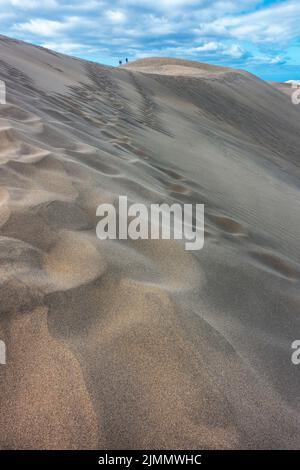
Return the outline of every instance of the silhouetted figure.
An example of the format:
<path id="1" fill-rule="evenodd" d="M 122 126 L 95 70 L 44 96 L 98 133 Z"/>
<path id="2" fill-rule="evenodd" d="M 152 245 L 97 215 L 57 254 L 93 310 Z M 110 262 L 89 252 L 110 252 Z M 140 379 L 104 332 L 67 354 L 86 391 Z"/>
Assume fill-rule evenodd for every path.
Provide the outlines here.
<path id="1" fill-rule="evenodd" d="M 122 60 L 119 60 L 119 65 L 122 65 Z"/>
<path id="2" fill-rule="evenodd" d="M 126 63 L 128 63 L 128 58 L 126 58 Z"/>

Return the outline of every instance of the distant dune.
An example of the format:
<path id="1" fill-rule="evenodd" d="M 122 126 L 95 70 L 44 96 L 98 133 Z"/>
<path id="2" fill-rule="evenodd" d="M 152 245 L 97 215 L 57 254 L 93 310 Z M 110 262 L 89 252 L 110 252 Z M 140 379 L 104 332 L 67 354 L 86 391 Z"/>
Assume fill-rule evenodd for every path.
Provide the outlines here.
<path id="1" fill-rule="evenodd" d="M 294 90 L 292 86 L 292 82 L 269 82 L 271 86 L 275 87 L 278 90 L 288 95 L 289 96 L 291 96 Z"/>
<path id="2" fill-rule="evenodd" d="M 300 240 L 299 236 L 300 206 L 299 184 L 300 108 L 292 104 L 289 97 L 249 73 L 191 62 L 166 59 L 147 59 L 118 68 L 105 67 L 0 36 L 0 79 L 6 82 L 8 104 L 0 106 L 0 338 L 7 346 L 7 365 L 0 365 L 0 444 L 3 449 L 73 449 L 94 448 L 107 449 L 300 448 L 300 373 L 291 361 L 291 343 L 299 337 Z M 205 246 L 200 252 L 187 252 L 181 242 L 164 240 L 134 241 L 99 241 L 96 237 L 96 207 L 103 202 L 116 203 L 119 195 L 128 195 L 130 202 L 159 203 L 205 203 Z"/>
<path id="3" fill-rule="evenodd" d="M 176 75 L 183 76 L 181 75 L 198 76 L 212 76 L 231 71 L 233 73 L 233 69 L 212 65 L 207 63 L 203 63 L 179 59 L 165 58 L 148 58 L 144 59 L 140 59 L 122 66 L 124 68 L 134 71 L 138 71 L 146 73 L 160 74 L 165 75 Z"/>

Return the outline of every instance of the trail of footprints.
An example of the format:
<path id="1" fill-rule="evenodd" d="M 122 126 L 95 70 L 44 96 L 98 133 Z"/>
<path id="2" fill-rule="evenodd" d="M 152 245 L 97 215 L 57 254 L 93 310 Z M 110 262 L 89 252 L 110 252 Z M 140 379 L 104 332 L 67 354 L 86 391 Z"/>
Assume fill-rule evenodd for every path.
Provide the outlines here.
<path id="1" fill-rule="evenodd" d="M 137 115 L 130 109 L 120 91 L 117 83 L 109 69 L 104 69 L 96 64 L 88 63 L 86 67 L 90 79 L 93 85 L 75 86 L 70 87 L 71 92 L 71 96 L 67 96 L 58 94 L 54 96 L 48 96 L 47 101 L 51 103 L 56 107 L 65 110 L 64 115 L 59 116 L 59 111 L 46 109 L 55 117 L 55 112 L 59 119 L 68 124 L 72 124 L 72 117 L 78 117 L 78 115 L 95 126 L 99 127 L 103 137 L 116 148 L 126 153 L 133 154 L 139 157 L 143 157 L 143 151 L 138 147 L 134 145 L 132 135 L 128 132 L 131 126 L 137 127 L 146 126 L 158 132 L 171 136 L 171 133 L 164 128 L 158 117 L 158 106 L 144 91 L 137 78 L 130 72 L 123 72 L 129 74 L 137 92 L 141 97 L 140 115 Z M 146 154 L 143 158 L 147 159 Z"/>
<path id="2" fill-rule="evenodd" d="M 128 72 L 135 87 L 141 98 L 140 112 L 142 118 L 136 117 L 126 104 L 109 70 L 102 70 L 95 64 L 88 64 L 88 74 L 95 86 L 71 86 L 72 96 L 55 95 L 49 96 L 40 91 L 40 97 L 50 109 L 49 104 L 54 105 L 58 109 L 52 109 L 52 116 L 71 125 L 73 117 L 79 116 L 100 128 L 102 136 L 115 147 L 130 155 L 129 161 L 149 166 L 153 177 L 163 185 L 173 199 L 187 203 L 194 199 L 202 199 L 200 193 L 196 189 L 197 184 L 186 180 L 174 170 L 161 167 L 149 157 L 149 153 L 134 145 L 132 137 L 128 132 L 130 122 L 136 126 L 145 125 L 152 129 L 170 136 L 169 132 L 165 130 L 160 121 L 158 115 L 159 110 L 157 105 L 144 90 L 135 74 Z M 49 153 L 43 149 L 35 148 L 18 137 L 18 132 L 11 127 L 0 129 L 1 136 L 0 163 L 5 163 L 11 159 L 30 163 L 34 160 L 42 158 Z M 300 269 L 288 260 L 258 246 L 248 254 L 257 266 L 282 278 L 295 281 L 300 279 Z M 235 240 L 241 240 L 250 236 L 246 228 L 238 222 L 230 217 L 217 212 L 213 213 L 207 212 L 206 218 L 220 233 Z M 43 121 L 39 117 L 19 107 L 12 105 L 6 105 L 1 107 L 0 117 L 6 119 L 24 124 L 30 124 Z M 4 225 L 9 217 L 9 195 L 6 190 L 2 190 L 0 200 L 0 225 Z M 7 65 L 0 61 L 0 67 L 3 74 L 18 76 L 21 81 L 20 89 L 24 87 L 34 90 L 31 81 L 17 70 L 7 69 Z M 7 156 L 6 142 L 13 151 L 13 155 Z M 95 100 L 101 102 L 101 107 L 95 106 Z M 205 231 L 208 236 L 213 236 L 210 231 Z M 64 114 L 59 111 L 63 106 Z M 131 158 L 134 154 L 138 159 Z"/>
<path id="3" fill-rule="evenodd" d="M 140 83 L 136 74 L 129 72 L 133 83 L 137 91 L 141 97 L 142 103 L 140 107 L 140 111 L 142 116 L 142 122 L 148 127 L 158 132 L 165 134 L 170 137 L 174 136 L 170 131 L 166 130 L 158 116 L 159 112 L 159 106 L 151 98 L 148 93 L 146 93 L 145 89 Z"/>
<path id="4" fill-rule="evenodd" d="M 164 134 L 171 135 L 162 126 L 157 116 L 158 112 L 157 105 L 143 91 L 143 89 L 134 75 L 130 72 L 128 72 L 135 87 L 142 100 L 142 104 L 140 108 L 141 116 L 136 116 L 126 104 L 125 100 L 121 93 L 115 80 L 114 80 L 110 71 L 101 69 L 95 64 L 88 64 L 87 69 L 90 78 L 95 85 L 95 89 L 100 92 L 105 103 L 109 103 L 109 111 L 108 115 L 102 115 L 103 123 L 101 129 L 101 134 L 105 137 L 117 148 L 126 152 L 132 153 L 138 156 L 143 156 L 143 151 L 134 145 L 132 137 L 128 132 L 128 127 L 131 125 L 137 126 L 144 125 Z M 120 132 L 123 128 L 126 135 Z"/>
<path id="5" fill-rule="evenodd" d="M 100 93 L 103 100 L 109 105 L 108 114 L 102 114 L 102 120 L 101 134 L 111 143 L 117 148 L 123 151 L 128 152 L 135 153 L 137 149 L 132 144 L 132 139 L 130 135 L 128 135 L 128 127 L 126 123 L 130 118 L 133 123 L 135 117 L 125 102 L 119 91 L 117 83 L 112 79 L 110 70 L 103 70 L 95 64 L 87 64 L 87 70 L 90 78 L 95 85 L 95 89 Z M 118 131 L 124 129 L 125 135 Z"/>

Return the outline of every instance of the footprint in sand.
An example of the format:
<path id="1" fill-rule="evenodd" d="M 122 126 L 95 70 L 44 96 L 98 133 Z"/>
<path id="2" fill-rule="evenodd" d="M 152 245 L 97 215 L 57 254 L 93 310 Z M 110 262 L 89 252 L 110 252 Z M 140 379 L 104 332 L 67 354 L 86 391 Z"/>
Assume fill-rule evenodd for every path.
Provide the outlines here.
<path id="1" fill-rule="evenodd" d="M 118 139 L 119 136 L 116 135 L 111 133 L 104 129 L 105 130 L 101 130 L 101 132 L 103 136 L 108 138 L 109 139 Z"/>
<path id="2" fill-rule="evenodd" d="M 286 260 L 270 252 L 251 252 L 250 255 L 257 263 L 259 266 L 275 275 L 291 280 L 300 280 L 300 269 L 292 264 L 289 260 Z"/>
<path id="3" fill-rule="evenodd" d="M 130 145 L 132 142 L 130 137 L 124 136 L 122 137 L 117 137 L 112 141 L 110 142 L 115 143 L 116 143 L 120 145 Z"/>
<path id="4" fill-rule="evenodd" d="M 90 282 L 102 275 L 106 270 L 106 262 L 97 250 L 94 244 L 90 241 L 90 237 L 84 234 L 80 234 L 69 231 L 63 231 L 59 241 L 49 253 L 44 256 L 44 268 L 48 277 L 49 285 L 46 291 L 52 292 L 71 289 Z"/>
<path id="5" fill-rule="evenodd" d="M 209 219 L 220 229 L 226 233 L 231 235 L 244 237 L 248 235 L 247 230 L 239 223 L 233 219 L 226 216 L 220 215 L 207 214 L 208 219 Z"/>
<path id="6" fill-rule="evenodd" d="M 168 189 L 171 194 L 174 193 L 178 194 L 182 194 L 187 195 L 191 193 L 191 192 L 188 188 L 181 184 L 173 184 L 169 185 Z"/>
<path id="7" fill-rule="evenodd" d="M 24 163 L 34 163 L 40 160 L 51 153 L 48 150 L 42 149 L 28 143 L 22 140 L 22 136 L 12 128 L 9 127 L 0 129 L 0 164 L 4 164 L 10 161 L 20 161 Z"/>
<path id="8" fill-rule="evenodd" d="M 0 117 L 3 118 L 16 121 L 19 122 L 28 123 L 32 123 L 36 121 L 40 121 L 40 118 L 37 116 L 17 106 L 16 106 L 8 104 L 6 105 L 2 105 L 1 108 Z"/>
<path id="9" fill-rule="evenodd" d="M 153 164 L 153 167 L 160 172 L 175 180 L 179 181 L 184 179 L 184 177 L 183 176 L 172 169 L 168 168 L 165 168 L 159 165 L 155 164 Z"/>

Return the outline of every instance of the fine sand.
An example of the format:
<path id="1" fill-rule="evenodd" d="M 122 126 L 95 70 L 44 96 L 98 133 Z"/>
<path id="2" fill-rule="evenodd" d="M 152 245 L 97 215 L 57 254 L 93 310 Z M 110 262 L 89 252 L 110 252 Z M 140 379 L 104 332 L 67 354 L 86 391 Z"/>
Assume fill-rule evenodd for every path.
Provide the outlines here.
<path id="1" fill-rule="evenodd" d="M 0 336 L 7 348 L 7 365 L 0 365 L 0 446 L 4 449 L 93 449 L 300 448 L 300 368 L 291 363 L 291 343 L 300 337 L 300 196 L 299 192 L 300 111 L 282 91 L 248 73 L 206 65 L 163 59 L 142 60 L 121 68 L 111 68 L 62 55 L 1 36 L 0 41 L 0 79 L 6 82 L 8 103 L 0 107 Z M 205 244 L 202 251 L 186 252 L 181 241 L 98 241 L 96 235 L 96 207 L 103 202 L 116 203 L 119 195 L 127 195 L 130 202 L 157 203 L 205 203 Z"/>

